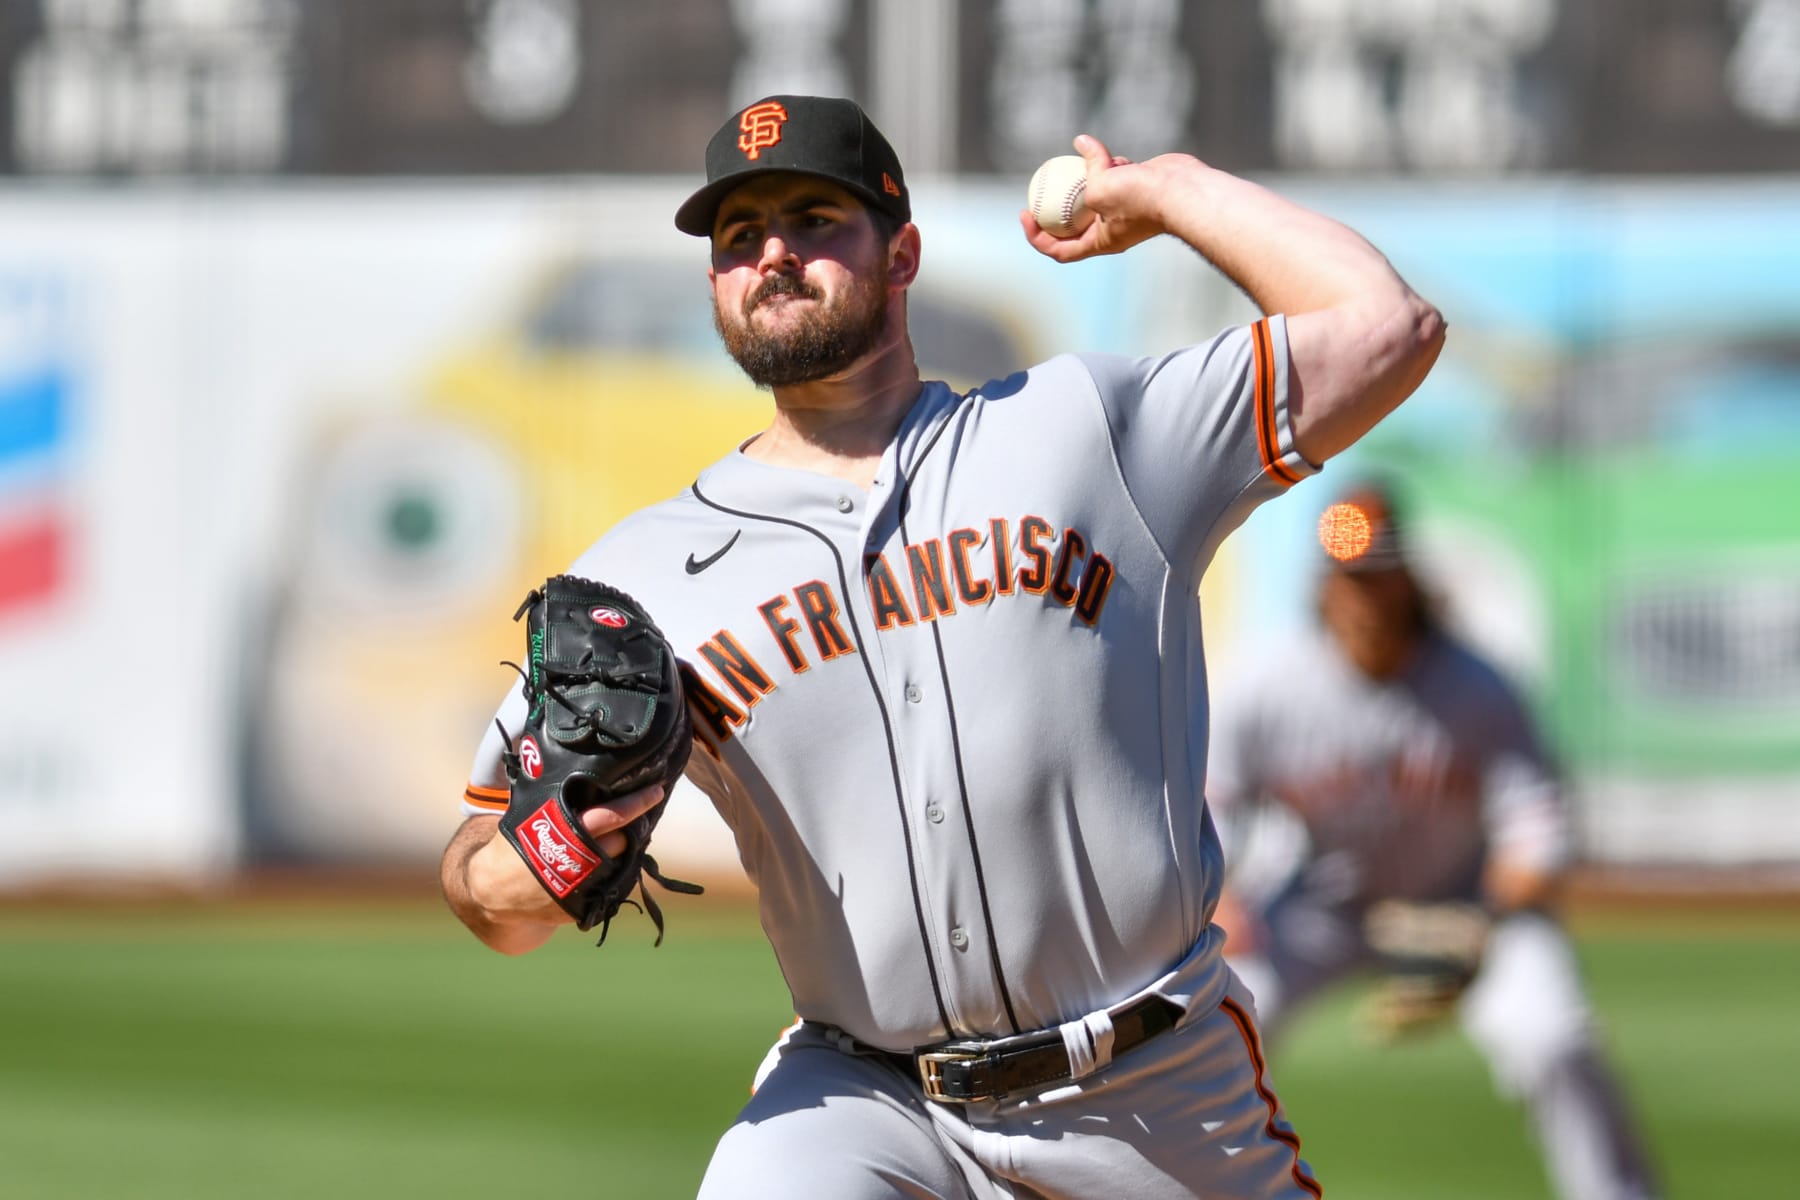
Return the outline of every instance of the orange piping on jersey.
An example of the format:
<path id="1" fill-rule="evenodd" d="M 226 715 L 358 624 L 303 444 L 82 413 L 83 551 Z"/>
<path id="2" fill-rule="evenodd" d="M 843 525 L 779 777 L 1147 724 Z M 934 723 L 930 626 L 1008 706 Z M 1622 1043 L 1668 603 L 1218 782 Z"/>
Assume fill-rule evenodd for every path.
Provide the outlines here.
<path id="1" fill-rule="evenodd" d="M 1259 452 L 1266 474 L 1285 489 L 1298 482 L 1300 477 L 1282 462 L 1274 404 L 1275 378 L 1272 342 L 1267 318 L 1263 318 L 1251 327 L 1254 368 L 1254 405 Z"/>
<path id="2" fill-rule="evenodd" d="M 466 787 L 464 798 L 472 806 L 495 812 L 504 812 L 510 804 L 510 790 L 481 787 L 471 783 Z"/>
<path id="3" fill-rule="evenodd" d="M 1255 1070 L 1255 1087 L 1269 1109 L 1269 1118 L 1265 1125 L 1265 1133 L 1272 1139 L 1290 1147 L 1295 1155 L 1291 1172 L 1297 1184 L 1316 1198 L 1322 1197 L 1322 1187 L 1302 1171 L 1299 1137 L 1290 1129 L 1280 1129 L 1276 1123 L 1280 1103 L 1265 1081 L 1265 1060 L 1253 1025 L 1247 1013 L 1233 1000 L 1228 997 L 1221 1001 L 1221 1006 L 1236 1024 L 1243 1039 Z"/>

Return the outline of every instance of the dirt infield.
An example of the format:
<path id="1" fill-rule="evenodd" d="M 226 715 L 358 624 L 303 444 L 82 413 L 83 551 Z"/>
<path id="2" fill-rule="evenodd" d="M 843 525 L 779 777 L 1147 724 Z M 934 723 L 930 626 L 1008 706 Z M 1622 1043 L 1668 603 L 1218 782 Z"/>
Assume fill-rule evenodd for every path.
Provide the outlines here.
<path id="1" fill-rule="evenodd" d="M 90 882 L 50 881 L 12 889 L 0 887 L 0 909 L 53 908 L 61 909 L 130 907 L 136 909 L 255 905 L 417 904 L 443 905 L 435 864 L 369 866 L 285 866 L 248 869 L 198 881 L 161 877 L 113 878 L 105 888 L 95 888 Z M 703 897 L 674 897 L 675 905 L 741 905 L 753 899 L 753 893 L 743 876 L 700 877 L 707 890 Z"/>
<path id="2" fill-rule="evenodd" d="M 116 879 L 104 889 L 62 881 L 14 889 L 0 888 L 0 906 L 9 909 L 111 907 L 128 906 L 135 909 L 251 905 L 326 905 L 344 903 L 442 904 L 434 864 L 372 866 L 290 866 L 249 869 L 202 881 L 159 878 Z M 1795 865 L 1729 869 L 1585 867 L 1574 872 L 1565 891 L 1565 907 L 1572 920 L 1640 915 L 1756 912 L 1800 914 L 1800 863 Z M 706 896 L 675 898 L 677 906 L 740 906 L 753 901 L 753 890 L 740 874 L 702 878 Z"/>
<path id="3" fill-rule="evenodd" d="M 1565 903 L 1573 915 L 1644 909 L 1673 909 L 1685 911 L 1800 911 L 1800 864 L 1774 866 L 1748 866 L 1725 869 L 1701 869 L 1690 867 L 1584 867 L 1574 872 L 1565 890 Z"/>

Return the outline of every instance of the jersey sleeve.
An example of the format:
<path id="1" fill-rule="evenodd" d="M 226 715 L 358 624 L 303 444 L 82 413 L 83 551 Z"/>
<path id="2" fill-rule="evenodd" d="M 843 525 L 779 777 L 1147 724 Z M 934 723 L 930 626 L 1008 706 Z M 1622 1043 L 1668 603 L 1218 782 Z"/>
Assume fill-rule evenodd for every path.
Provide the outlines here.
<path id="1" fill-rule="evenodd" d="M 1553 872 L 1567 865 L 1574 853 L 1572 830 L 1559 772 L 1546 751 L 1521 700 L 1496 679 L 1496 697 L 1487 727 L 1493 739 L 1483 770 L 1483 818 L 1491 856 L 1518 866 Z"/>
<path id="2" fill-rule="evenodd" d="M 503 814 L 508 806 L 510 787 L 501 757 L 505 747 L 499 726 L 505 726 L 507 738 L 515 738 L 523 727 L 528 705 L 521 689 L 515 684 L 504 697 L 477 748 L 461 805 L 463 817 Z"/>
<path id="3" fill-rule="evenodd" d="M 1295 450 L 1289 401 L 1290 378 L 1285 317 L 1276 315 L 1222 332 L 1210 341 L 1154 358 L 1083 356 L 1104 405 L 1123 482 L 1170 562 L 1204 561 L 1256 506 L 1319 470 Z"/>

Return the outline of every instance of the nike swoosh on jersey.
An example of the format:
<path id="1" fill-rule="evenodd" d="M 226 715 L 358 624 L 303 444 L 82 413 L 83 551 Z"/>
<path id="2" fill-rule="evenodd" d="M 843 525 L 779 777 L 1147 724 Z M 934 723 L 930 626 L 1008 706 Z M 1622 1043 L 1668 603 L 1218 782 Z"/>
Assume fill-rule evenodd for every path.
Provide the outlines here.
<path id="1" fill-rule="evenodd" d="M 741 529 L 734 533 L 730 539 L 715 552 L 703 559 L 698 560 L 690 553 L 685 564 L 685 570 L 690 575 L 697 575 L 715 563 L 731 549 L 741 535 Z"/>

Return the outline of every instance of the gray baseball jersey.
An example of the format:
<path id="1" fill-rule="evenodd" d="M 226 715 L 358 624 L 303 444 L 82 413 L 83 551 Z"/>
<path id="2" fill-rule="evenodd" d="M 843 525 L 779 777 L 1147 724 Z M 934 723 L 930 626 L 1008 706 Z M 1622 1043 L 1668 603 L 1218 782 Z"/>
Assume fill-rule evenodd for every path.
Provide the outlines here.
<path id="1" fill-rule="evenodd" d="M 1292 447 L 1285 321 L 1278 315 L 1160 358 L 1066 355 L 964 395 L 929 382 L 888 447 L 871 490 L 734 453 L 705 470 L 691 488 L 620 523 L 570 569 L 624 588 L 647 607 L 683 656 L 699 742 L 689 773 L 732 829 L 798 1015 L 900 1051 L 950 1036 L 1002 1035 L 1051 1027 L 1153 987 L 1181 1004 L 1217 1005 L 1229 980 L 1211 918 L 1220 883 L 1220 850 L 1204 805 L 1207 711 L 1197 583 L 1220 542 L 1258 504 L 1314 470 Z M 505 806 L 498 733 L 490 733 L 475 760 L 465 812 L 494 812 Z M 514 693 L 498 718 L 516 729 L 523 705 Z"/>
<path id="2" fill-rule="evenodd" d="M 1552 869 L 1567 860 L 1571 847 L 1560 787 L 1527 713 L 1509 684 L 1487 663 L 1444 635 L 1429 635 L 1398 678 L 1381 682 L 1358 671 L 1322 632 L 1288 642 L 1222 696 L 1215 719 L 1207 795 L 1229 828 L 1240 805 L 1268 796 L 1304 822 L 1313 858 L 1331 858 L 1329 885 L 1350 901 L 1381 898 L 1436 899 L 1473 895 L 1488 854 L 1501 850 L 1514 861 Z"/>

